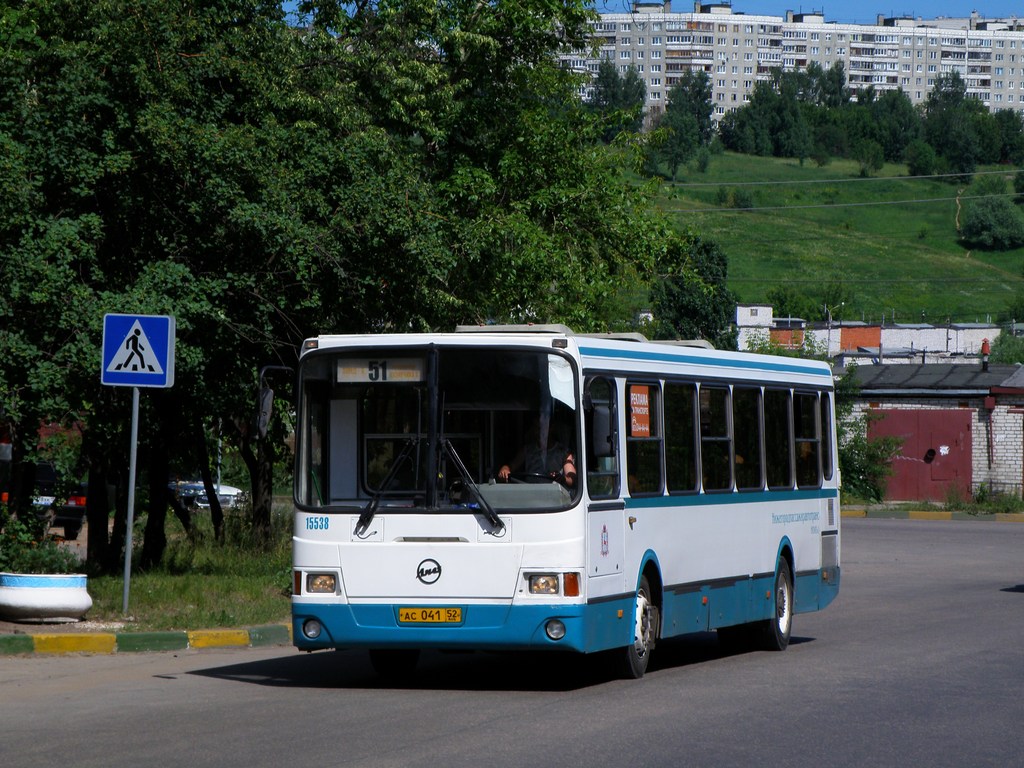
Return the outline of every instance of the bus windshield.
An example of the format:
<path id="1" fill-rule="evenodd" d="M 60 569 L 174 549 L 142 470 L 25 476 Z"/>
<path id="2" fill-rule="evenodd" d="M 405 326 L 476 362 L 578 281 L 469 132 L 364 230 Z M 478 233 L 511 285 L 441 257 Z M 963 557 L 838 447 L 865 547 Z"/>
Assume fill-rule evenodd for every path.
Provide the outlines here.
<path id="1" fill-rule="evenodd" d="M 434 346 L 426 347 L 361 347 L 308 352 L 300 367 L 300 412 L 297 446 L 296 502 L 300 507 L 374 514 L 383 511 L 436 509 L 492 512 L 496 510 L 536 511 L 567 508 L 579 494 L 575 468 L 579 438 L 578 376 L 572 360 L 552 350 Z"/>

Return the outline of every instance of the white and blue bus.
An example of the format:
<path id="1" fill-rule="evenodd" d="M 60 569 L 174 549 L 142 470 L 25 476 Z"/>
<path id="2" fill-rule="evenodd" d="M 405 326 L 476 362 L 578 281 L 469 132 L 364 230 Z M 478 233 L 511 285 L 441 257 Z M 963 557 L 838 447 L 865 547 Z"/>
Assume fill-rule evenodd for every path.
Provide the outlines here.
<path id="1" fill-rule="evenodd" d="M 721 641 L 783 650 L 789 642 L 793 614 L 825 608 L 839 592 L 840 528 L 833 377 L 827 363 L 647 341 L 638 335 L 623 337 L 576 334 L 563 326 L 483 326 L 445 334 L 327 335 L 305 341 L 299 367 L 295 486 L 293 636 L 298 649 L 365 648 L 376 671 L 389 676 L 413 671 L 420 649 L 553 650 L 613 654 L 626 677 L 642 677 L 657 639 L 717 629 Z"/>

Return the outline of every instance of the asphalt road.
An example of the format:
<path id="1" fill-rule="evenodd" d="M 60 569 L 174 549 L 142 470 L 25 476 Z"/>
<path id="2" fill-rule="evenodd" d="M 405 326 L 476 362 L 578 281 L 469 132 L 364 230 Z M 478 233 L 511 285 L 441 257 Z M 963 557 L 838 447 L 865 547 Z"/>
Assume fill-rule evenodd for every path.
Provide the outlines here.
<path id="1" fill-rule="evenodd" d="M 425 654 L 418 676 L 401 687 L 383 685 L 372 675 L 362 652 L 301 654 L 289 648 L 214 650 L 96 656 L 0 657 L 0 759 L 4 766 L 239 766 L 523 766 L 1024 766 L 1024 524 L 844 520 L 842 589 L 838 600 L 823 613 L 796 616 L 790 650 L 725 656 L 710 633 L 658 646 L 648 675 L 640 681 L 613 680 L 601 668 L 564 657 Z"/>

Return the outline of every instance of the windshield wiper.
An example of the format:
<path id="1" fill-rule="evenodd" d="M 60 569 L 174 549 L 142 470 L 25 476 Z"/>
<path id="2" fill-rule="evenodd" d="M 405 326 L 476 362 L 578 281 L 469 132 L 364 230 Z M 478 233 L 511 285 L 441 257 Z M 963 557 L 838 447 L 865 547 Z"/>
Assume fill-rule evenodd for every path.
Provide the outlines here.
<path id="1" fill-rule="evenodd" d="M 505 525 L 479 491 L 478 486 L 474 481 L 449 439 L 444 438 L 441 443 L 443 449 L 452 461 L 465 485 L 469 488 L 492 527 L 499 531 L 504 529 Z"/>
<path id="2" fill-rule="evenodd" d="M 405 442 L 398 455 L 392 463 L 386 476 L 360 515 L 355 530 L 356 536 L 362 536 L 372 520 L 383 496 L 396 477 L 403 463 L 408 459 L 410 454 L 418 442 L 418 437 L 410 437 Z"/>

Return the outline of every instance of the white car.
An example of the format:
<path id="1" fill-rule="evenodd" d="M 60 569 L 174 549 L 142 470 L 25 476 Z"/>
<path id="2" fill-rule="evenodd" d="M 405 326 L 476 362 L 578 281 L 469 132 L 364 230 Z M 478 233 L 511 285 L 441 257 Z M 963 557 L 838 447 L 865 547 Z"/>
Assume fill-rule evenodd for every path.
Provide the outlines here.
<path id="1" fill-rule="evenodd" d="M 230 509 L 243 502 L 245 498 L 245 493 L 240 489 L 236 487 L 222 484 L 219 489 L 217 496 L 221 506 L 224 509 Z M 198 507 L 204 509 L 210 509 L 210 501 L 206 493 L 204 492 L 197 496 L 196 501 Z"/>

